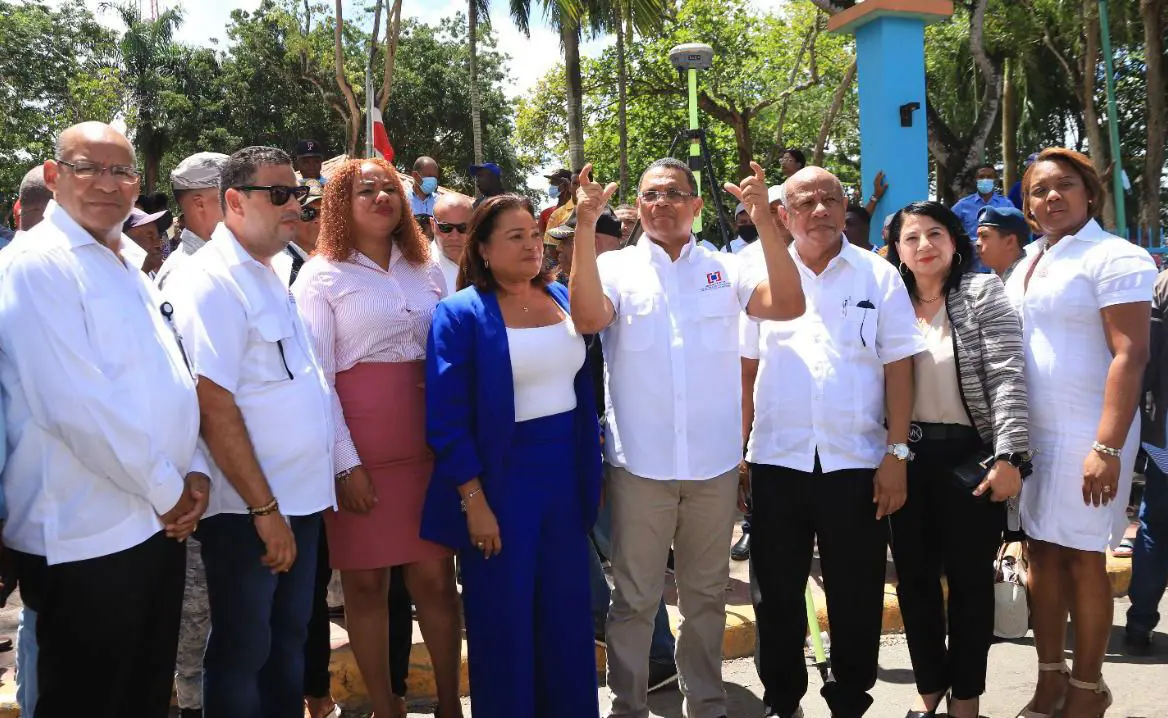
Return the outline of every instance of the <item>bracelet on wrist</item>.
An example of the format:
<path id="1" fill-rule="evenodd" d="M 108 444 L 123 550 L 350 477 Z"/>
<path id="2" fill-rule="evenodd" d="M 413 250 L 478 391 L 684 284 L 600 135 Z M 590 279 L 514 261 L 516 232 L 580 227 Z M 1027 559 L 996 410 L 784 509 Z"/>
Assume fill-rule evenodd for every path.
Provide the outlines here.
<path id="1" fill-rule="evenodd" d="M 466 513 L 468 509 L 468 502 L 475 496 L 482 493 L 482 487 L 480 486 L 465 494 L 460 503 L 460 508 L 462 513 Z"/>
<path id="2" fill-rule="evenodd" d="M 267 504 L 260 507 L 248 507 L 248 513 L 253 517 L 265 516 L 274 513 L 278 513 L 279 509 L 278 500 L 274 498 Z"/>
<path id="3" fill-rule="evenodd" d="M 1122 450 L 1120 449 L 1109 447 L 1097 441 L 1093 443 L 1092 448 L 1095 452 L 1108 456 L 1116 458 L 1121 458 Z"/>
<path id="4" fill-rule="evenodd" d="M 335 480 L 341 484 L 346 484 L 354 473 L 357 467 L 352 467 L 335 474 Z"/>

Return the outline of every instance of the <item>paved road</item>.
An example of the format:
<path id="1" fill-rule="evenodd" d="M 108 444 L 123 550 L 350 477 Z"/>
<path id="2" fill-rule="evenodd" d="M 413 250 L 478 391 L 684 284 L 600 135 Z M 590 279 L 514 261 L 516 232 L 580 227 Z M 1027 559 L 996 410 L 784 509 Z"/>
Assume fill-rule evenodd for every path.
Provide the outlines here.
<path id="1" fill-rule="evenodd" d="M 1163 718 L 1168 715 L 1168 626 L 1163 626 L 1157 636 L 1158 654 L 1150 658 L 1133 658 L 1122 654 L 1123 627 L 1128 603 L 1125 598 L 1116 601 L 1115 619 L 1105 676 L 1115 695 L 1115 702 L 1107 718 Z M 1013 718 L 1030 697 L 1036 672 L 1036 660 L 1031 637 L 1019 641 L 997 644 L 991 649 L 988 688 L 982 704 L 981 714 L 990 718 Z M 915 692 L 907 649 L 903 636 L 886 636 L 881 651 L 879 680 L 874 690 L 875 704 L 865 718 L 903 718 Z M 757 718 L 762 715 L 761 688 L 751 659 L 724 662 L 723 673 L 729 698 L 728 718 Z M 672 690 L 653 695 L 651 703 L 654 718 L 682 718 L 680 693 Z M 821 683 L 817 672 L 811 669 L 809 693 L 802 704 L 807 718 L 829 718 L 829 713 L 818 692 Z M 433 708 L 418 706 L 409 718 L 427 718 L 433 715 Z M 611 694 L 603 687 L 600 692 L 602 712 L 611 706 Z M 1160 605 L 1160 612 L 1168 617 L 1168 600 L 1168 596 Z M 467 700 L 464 704 L 464 716 L 473 718 Z"/>

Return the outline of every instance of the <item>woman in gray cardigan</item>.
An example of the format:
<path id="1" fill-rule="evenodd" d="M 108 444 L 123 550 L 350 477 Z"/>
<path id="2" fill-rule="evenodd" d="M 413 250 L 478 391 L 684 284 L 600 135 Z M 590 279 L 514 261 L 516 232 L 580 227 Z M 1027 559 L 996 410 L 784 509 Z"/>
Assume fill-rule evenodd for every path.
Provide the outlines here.
<path id="1" fill-rule="evenodd" d="M 997 276 L 969 272 L 976 255 L 958 217 L 938 202 L 917 202 L 896 213 L 890 228 L 889 260 L 900 269 L 929 349 L 916 356 L 913 422 L 909 437 L 915 456 L 908 469 L 908 497 L 905 506 L 891 517 L 891 544 L 898 577 L 898 593 L 919 695 L 907 718 L 932 718 L 945 692 L 952 718 L 977 718 L 979 697 L 984 692 L 988 653 L 992 637 L 994 609 L 994 561 L 1007 521 L 1006 502 L 1020 494 L 1023 468 L 1028 465 L 1027 399 L 1020 323 Z M 948 622 L 941 587 L 942 572 L 948 580 Z M 989 470 L 978 469 L 977 461 L 983 461 Z"/>

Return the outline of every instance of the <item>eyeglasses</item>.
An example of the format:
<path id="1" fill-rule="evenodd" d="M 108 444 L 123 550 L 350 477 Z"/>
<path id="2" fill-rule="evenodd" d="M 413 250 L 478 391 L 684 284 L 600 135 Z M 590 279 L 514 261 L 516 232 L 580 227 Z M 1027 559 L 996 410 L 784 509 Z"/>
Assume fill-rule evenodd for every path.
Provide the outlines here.
<path id="1" fill-rule="evenodd" d="M 420 225 L 425 226 L 427 225 L 430 219 L 432 219 L 432 215 L 421 213 L 412 215 L 414 218 Z"/>
<path id="2" fill-rule="evenodd" d="M 303 200 L 310 193 L 310 188 L 306 186 L 283 186 L 274 185 L 270 186 L 240 186 L 234 187 L 234 189 L 245 192 L 267 191 L 272 206 L 284 206 L 290 199 L 294 198 L 299 201 Z"/>
<path id="3" fill-rule="evenodd" d="M 444 234 L 447 234 L 455 230 L 462 234 L 466 234 L 468 229 L 468 223 L 460 223 L 454 224 L 450 223 L 438 222 L 436 224 L 437 229 Z"/>
<path id="4" fill-rule="evenodd" d="M 687 199 L 697 196 L 692 193 L 686 193 L 672 189 L 665 191 L 648 190 L 641 193 L 640 198 L 642 202 L 651 204 L 663 200 L 675 205 Z"/>
<path id="5" fill-rule="evenodd" d="M 320 212 L 319 208 L 312 206 L 306 206 L 301 208 L 300 217 L 301 221 L 308 222 L 315 220 L 319 216 Z"/>
<path id="6" fill-rule="evenodd" d="M 123 165 L 102 166 L 84 163 L 72 163 L 58 159 L 56 164 L 70 168 L 77 178 L 83 180 L 91 180 L 99 177 L 107 173 L 116 180 L 127 185 L 136 183 L 140 176 L 135 167 Z"/>

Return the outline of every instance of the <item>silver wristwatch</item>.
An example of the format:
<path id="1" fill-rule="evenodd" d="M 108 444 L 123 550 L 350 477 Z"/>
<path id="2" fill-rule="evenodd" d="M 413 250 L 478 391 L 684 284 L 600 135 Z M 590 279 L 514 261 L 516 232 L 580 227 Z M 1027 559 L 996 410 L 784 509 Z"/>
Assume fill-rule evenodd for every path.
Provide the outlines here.
<path id="1" fill-rule="evenodd" d="M 911 461 L 915 455 L 908 445 L 903 443 L 889 444 L 886 449 L 886 454 L 892 456 L 902 462 Z"/>

